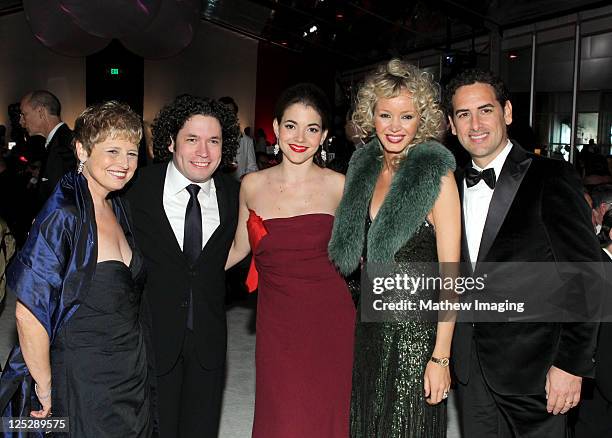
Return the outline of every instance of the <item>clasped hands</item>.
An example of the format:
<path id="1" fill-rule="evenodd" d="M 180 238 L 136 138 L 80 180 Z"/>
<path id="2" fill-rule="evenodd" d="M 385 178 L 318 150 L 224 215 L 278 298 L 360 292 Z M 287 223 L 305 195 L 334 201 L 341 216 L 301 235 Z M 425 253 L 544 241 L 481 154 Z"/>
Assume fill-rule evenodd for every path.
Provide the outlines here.
<path id="1" fill-rule="evenodd" d="M 576 376 L 566 372 L 552 365 L 546 376 L 546 382 L 545 389 L 547 401 L 547 411 L 555 415 L 567 413 L 570 409 L 578 405 L 580 400 L 582 377 Z"/>

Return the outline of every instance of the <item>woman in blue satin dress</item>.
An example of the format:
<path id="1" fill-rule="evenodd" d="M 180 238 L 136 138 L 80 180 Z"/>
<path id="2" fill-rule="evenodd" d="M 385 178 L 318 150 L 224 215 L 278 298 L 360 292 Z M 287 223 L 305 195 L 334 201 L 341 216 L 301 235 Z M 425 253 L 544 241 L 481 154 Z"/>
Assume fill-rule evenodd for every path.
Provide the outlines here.
<path id="1" fill-rule="evenodd" d="M 16 314 L 19 344 L 12 352 L 1 380 L 0 399 L 3 416 L 69 417 L 69 430 L 57 436 L 84 437 L 150 437 L 153 432 L 151 395 L 145 337 L 147 319 L 141 301 L 144 267 L 142 258 L 134 244 L 128 213 L 122 201 L 114 195 L 126 185 L 136 171 L 139 143 L 142 135 L 141 120 L 129 107 L 114 101 L 87 108 L 75 122 L 74 142 L 79 162 L 78 171 L 65 174 L 35 220 L 27 241 L 8 271 L 8 289 L 17 296 Z"/>

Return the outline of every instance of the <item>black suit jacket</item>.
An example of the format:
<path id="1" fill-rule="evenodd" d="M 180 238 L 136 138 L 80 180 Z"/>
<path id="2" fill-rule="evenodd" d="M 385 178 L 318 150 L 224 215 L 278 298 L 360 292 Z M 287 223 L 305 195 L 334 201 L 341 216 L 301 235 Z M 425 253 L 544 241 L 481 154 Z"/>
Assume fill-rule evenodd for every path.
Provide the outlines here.
<path id="1" fill-rule="evenodd" d="M 126 194 L 132 213 L 137 244 L 144 254 L 147 268 L 147 280 L 144 293 L 150 306 L 152 321 L 152 338 L 158 376 L 171 370 L 181 353 L 186 326 L 189 294 L 193 296 L 193 330 L 199 362 L 205 369 L 214 369 L 224 366 L 226 355 L 225 274 L 225 264 L 237 225 L 238 199 L 238 183 L 228 176 L 216 171 L 214 176 L 220 217 L 220 224 L 208 241 L 195 265 L 191 268 L 176 239 L 166 215 L 163 205 L 163 193 L 167 164 L 157 164 L 140 169 L 135 181 Z"/>
<path id="2" fill-rule="evenodd" d="M 606 398 L 609 403 L 612 403 L 612 322 L 601 323 L 597 344 L 597 352 L 595 357 L 596 367 L 596 384 L 602 395 Z M 604 305 L 603 314 L 608 322 L 611 314 L 612 315 L 612 287 L 612 260 L 605 251 L 603 256 L 606 269 L 607 290 L 606 288 L 607 295 L 603 299 Z"/>
<path id="3" fill-rule="evenodd" d="M 51 194 L 62 176 L 67 172 L 76 169 L 76 155 L 72 143 L 73 137 L 73 133 L 66 124 L 62 124 L 54 134 L 46 149 L 47 153 L 40 170 L 39 177 L 39 197 L 42 205 Z"/>
<path id="4" fill-rule="evenodd" d="M 580 182 L 573 168 L 563 161 L 547 159 L 527 152 L 514 142 L 498 178 L 485 223 L 476 266 L 481 262 L 595 262 L 600 260 L 600 251 L 592 227 L 589 210 L 583 196 Z M 525 323 L 458 323 L 455 330 L 452 355 L 455 375 L 460 382 L 468 383 L 472 341 L 476 345 L 483 373 L 491 388 L 501 394 L 540 394 L 544 391 L 546 374 L 552 365 L 578 376 L 593 376 L 593 359 L 597 330 L 597 324 Z M 462 260 L 470 261 L 465 231 L 462 240 Z M 456 173 L 460 196 L 463 201 L 463 182 L 464 168 Z M 530 286 L 535 290 L 542 285 L 543 278 L 535 278 Z"/>

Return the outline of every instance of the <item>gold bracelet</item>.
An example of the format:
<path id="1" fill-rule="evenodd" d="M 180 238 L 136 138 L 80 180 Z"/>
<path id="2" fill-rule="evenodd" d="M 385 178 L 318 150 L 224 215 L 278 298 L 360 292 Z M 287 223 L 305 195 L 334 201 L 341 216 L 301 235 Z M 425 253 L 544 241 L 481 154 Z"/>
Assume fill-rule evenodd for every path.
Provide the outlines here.
<path id="1" fill-rule="evenodd" d="M 450 360 L 448 357 L 438 358 L 437 358 L 433 356 L 429 359 L 434 363 L 435 363 L 441 366 L 442 367 L 448 367 L 449 365 Z"/>

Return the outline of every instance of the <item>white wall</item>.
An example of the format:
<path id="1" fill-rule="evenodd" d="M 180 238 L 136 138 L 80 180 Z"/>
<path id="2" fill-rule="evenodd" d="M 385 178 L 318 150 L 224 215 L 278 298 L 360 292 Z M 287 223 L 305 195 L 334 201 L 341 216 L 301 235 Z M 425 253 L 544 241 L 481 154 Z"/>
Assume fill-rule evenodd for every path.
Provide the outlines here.
<path id="1" fill-rule="evenodd" d="M 144 60 L 144 119 L 151 122 L 163 105 L 169 102 L 178 94 L 187 93 L 215 98 L 230 94 L 239 106 L 239 114 L 242 127 L 253 126 L 255 114 L 256 75 L 258 41 L 240 35 L 206 22 L 201 22 L 193 43 L 176 57 L 156 61 Z M 63 119 L 72 127 L 75 119 L 85 107 L 85 58 L 71 58 L 54 53 L 35 40 L 23 12 L 0 17 L 0 124 L 8 125 L 7 107 L 11 103 L 18 102 L 24 94 L 34 89 L 47 89 L 57 95 L 61 102 Z"/>
<path id="2" fill-rule="evenodd" d="M 7 108 L 9 104 L 19 102 L 22 96 L 35 89 L 46 89 L 56 94 L 62 104 L 62 118 L 72 127 L 75 119 L 85 107 L 85 59 L 68 57 L 57 54 L 48 49 L 34 38 L 23 12 L 4 16 L 0 18 L 0 124 L 8 125 L 8 119 Z"/>
<path id="3" fill-rule="evenodd" d="M 145 60 L 144 69 L 145 73 L 144 84 L 144 119 L 151 122 L 163 105 L 171 101 L 175 96 L 184 93 L 216 98 L 228 95 L 234 98 L 239 107 L 239 115 L 242 128 L 253 125 L 255 117 L 255 103 L 258 41 L 248 38 L 206 22 L 202 22 L 192 44 L 176 57 L 157 61 Z"/>

